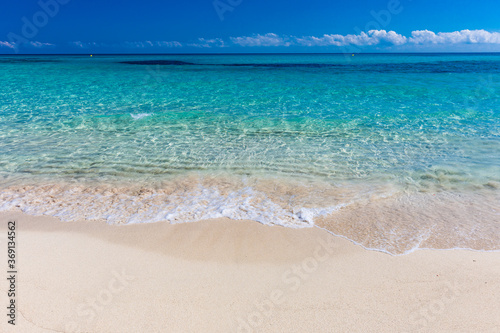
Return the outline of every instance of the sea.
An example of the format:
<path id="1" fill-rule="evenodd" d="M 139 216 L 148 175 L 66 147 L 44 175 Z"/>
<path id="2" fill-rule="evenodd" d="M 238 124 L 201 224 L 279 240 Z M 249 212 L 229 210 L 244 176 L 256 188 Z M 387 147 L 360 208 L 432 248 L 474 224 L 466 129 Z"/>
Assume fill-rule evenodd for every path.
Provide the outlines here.
<path id="1" fill-rule="evenodd" d="M 21 211 L 27 214 L 53 216 L 64 222 L 89 220 L 106 222 L 117 226 L 138 223 L 183 223 L 225 217 L 236 220 L 251 220 L 272 226 L 296 228 L 319 227 L 369 249 L 400 255 L 419 249 L 470 249 L 480 251 L 500 251 L 500 54 L 249 54 L 143 55 L 0 55 L 0 211 Z"/>

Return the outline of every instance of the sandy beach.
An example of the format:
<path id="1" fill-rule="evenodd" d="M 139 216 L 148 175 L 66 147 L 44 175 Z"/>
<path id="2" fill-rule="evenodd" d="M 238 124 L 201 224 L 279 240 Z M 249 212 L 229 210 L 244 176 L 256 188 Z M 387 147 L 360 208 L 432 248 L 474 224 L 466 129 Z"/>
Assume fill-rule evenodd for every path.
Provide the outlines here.
<path id="1" fill-rule="evenodd" d="M 5 314 L 0 327 L 3 332 L 315 332 L 499 332 L 500 325 L 500 253 L 459 250 L 419 250 L 407 255 L 395 256 L 367 250 L 317 228 L 295 229 L 265 226 L 255 222 L 224 219 L 172 225 L 165 223 L 112 226 L 97 222 L 63 223 L 52 217 L 34 217 L 15 212 L 4 212 L 0 214 L 1 226 L 2 261 L 6 262 L 7 221 L 16 220 L 18 277 L 16 283 L 16 326 L 8 325 Z M 0 287 L 4 296 L 9 288 L 8 281 L 3 278 Z M 8 302 L 6 297 L 2 297 L 4 313 Z"/>

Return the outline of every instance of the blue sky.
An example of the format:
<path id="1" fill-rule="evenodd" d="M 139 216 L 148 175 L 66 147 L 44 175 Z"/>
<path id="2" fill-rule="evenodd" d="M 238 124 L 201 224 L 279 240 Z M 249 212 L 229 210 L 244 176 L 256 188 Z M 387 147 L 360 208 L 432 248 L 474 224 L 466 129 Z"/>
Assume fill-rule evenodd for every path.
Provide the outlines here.
<path id="1" fill-rule="evenodd" d="M 15 1 L 3 1 L 0 7 L 0 54 L 29 53 L 185 53 L 274 52 L 430 52 L 434 51 L 469 52 L 500 51 L 500 2 L 496 0 L 355 0 L 337 1 L 315 0 L 175 0 L 143 0 L 139 1 L 123 0 L 19 0 Z"/>

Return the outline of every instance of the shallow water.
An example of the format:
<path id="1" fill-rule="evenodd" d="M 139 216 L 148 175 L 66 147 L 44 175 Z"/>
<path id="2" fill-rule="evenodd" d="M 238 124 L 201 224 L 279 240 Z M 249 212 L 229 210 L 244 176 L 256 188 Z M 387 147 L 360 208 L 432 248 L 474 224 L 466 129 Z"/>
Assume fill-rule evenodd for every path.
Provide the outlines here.
<path id="1" fill-rule="evenodd" d="M 376 55 L 217 55 L 121 56 L 0 56 L 0 209 L 20 209 L 28 213 L 58 216 L 61 220 L 102 219 L 110 223 L 183 222 L 223 216 L 294 227 L 319 225 L 368 247 L 394 253 L 404 253 L 419 247 L 500 250 L 500 54 Z"/>

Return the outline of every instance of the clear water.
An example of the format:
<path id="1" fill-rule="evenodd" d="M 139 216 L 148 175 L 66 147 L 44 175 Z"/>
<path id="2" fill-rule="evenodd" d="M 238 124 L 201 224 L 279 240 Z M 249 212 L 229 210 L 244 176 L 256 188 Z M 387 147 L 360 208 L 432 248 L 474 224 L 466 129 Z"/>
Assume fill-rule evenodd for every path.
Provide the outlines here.
<path id="1" fill-rule="evenodd" d="M 0 56 L 0 208 L 20 209 L 29 213 L 54 215 L 64 220 L 104 219 L 111 223 L 127 223 L 160 221 L 179 222 L 214 217 L 249 218 L 265 223 L 297 227 L 318 224 L 367 246 L 396 253 L 423 246 L 422 242 L 438 234 L 440 241 L 427 246 L 441 248 L 464 247 L 483 249 L 500 249 L 500 54 L 425 54 L 384 55 L 354 55 L 172 55 L 124 56 Z M 425 225 L 415 214 L 432 208 L 436 195 L 443 203 Z M 359 232 L 378 223 L 385 225 L 362 239 Z M 396 219 L 392 212 L 403 207 L 406 199 L 413 203 L 406 206 L 407 215 Z M 473 208 L 457 215 L 467 202 Z M 382 214 L 374 222 L 372 209 Z M 340 227 L 342 219 L 349 220 L 348 226 Z M 345 229 L 360 225 L 358 232 Z"/>

